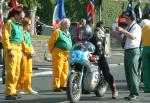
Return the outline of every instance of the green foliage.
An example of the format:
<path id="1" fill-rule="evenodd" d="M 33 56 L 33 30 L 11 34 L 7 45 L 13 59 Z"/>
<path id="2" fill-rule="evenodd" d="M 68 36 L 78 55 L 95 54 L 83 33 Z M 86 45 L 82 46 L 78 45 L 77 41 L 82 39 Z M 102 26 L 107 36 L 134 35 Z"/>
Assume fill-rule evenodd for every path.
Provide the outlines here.
<path id="1" fill-rule="evenodd" d="M 24 8 L 29 9 L 33 9 L 37 7 L 40 7 L 39 0 L 16 0 L 20 3 L 23 4 Z"/>
<path id="2" fill-rule="evenodd" d="M 111 27 L 112 23 L 114 23 L 117 17 L 121 14 L 123 10 L 125 10 L 127 6 L 127 2 L 123 2 L 118 0 L 118 2 L 115 2 L 111 0 L 95 0 L 95 9 L 96 7 L 94 23 L 96 23 L 99 19 L 99 8 L 101 3 L 102 5 L 102 21 L 103 21 L 105 26 Z M 72 22 L 76 22 L 80 20 L 81 17 L 87 18 L 86 7 L 87 9 L 87 0 L 81 0 L 81 2 L 78 1 L 80 0 L 64 0 L 64 1 L 66 16 L 71 19 Z M 37 9 L 37 14 L 40 18 L 40 22 L 41 21 L 46 24 L 50 25 L 52 24 L 53 12 L 56 2 L 56 0 L 36 0 L 40 5 L 42 7 Z M 145 4 L 142 4 L 142 10 L 144 10 Z M 17 0 L 20 1 L 33 1 L 31 0 Z M 135 6 L 135 3 L 134 4 Z"/>
<path id="3" fill-rule="evenodd" d="M 111 24 L 115 22 L 117 17 L 123 12 L 121 11 L 125 11 L 127 7 L 128 2 L 123 2 L 118 0 L 118 2 L 115 2 L 111 0 L 103 0 L 102 5 L 102 21 L 103 21 L 105 26 L 110 27 L 113 25 Z M 97 5 L 95 16 L 95 24 L 99 19 L 99 14 L 98 16 L 99 11 L 98 7 L 99 8 Z M 143 12 L 144 10 L 145 4 L 143 3 L 141 3 L 141 8 Z M 133 5 L 136 5 L 136 2 L 133 2 Z"/>
<path id="4" fill-rule="evenodd" d="M 42 7 L 37 9 L 37 14 L 36 12 L 37 16 L 41 17 L 40 18 L 40 22 L 41 21 L 46 24 L 52 25 L 53 9 L 54 10 L 56 0 L 39 0 L 39 2 L 41 6 Z"/>
<path id="5" fill-rule="evenodd" d="M 75 22 L 79 21 L 82 17 L 86 18 L 87 16 L 86 12 L 86 8 L 87 2 L 84 2 L 87 0 L 83 1 L 85 0 L 82 0 L 80 3 L 79 0 L 65 0 L 65 6 L 66 16 L 70 18 L 71 20 L 71 21 Z"/>
<path id="6" fill-rule="evenodd" d="M 105 26 L 111 27 L 111 25 L 114 21 L 115 23 L 116 18 L 121 14 L 122 10 L 122 6 L 124 5 L 123 2 L 113 2 L 111 1 L 110 3 L 110 0 L 103 0 L 102 5 L 102 21 L 103 21 Z M 96 11 L 95 15 L 96 13 L 95 18 L 95 24 L 99 19 L 98 11 L 99 13 L 98 9 L 99 10 L 97 7 Z"/>

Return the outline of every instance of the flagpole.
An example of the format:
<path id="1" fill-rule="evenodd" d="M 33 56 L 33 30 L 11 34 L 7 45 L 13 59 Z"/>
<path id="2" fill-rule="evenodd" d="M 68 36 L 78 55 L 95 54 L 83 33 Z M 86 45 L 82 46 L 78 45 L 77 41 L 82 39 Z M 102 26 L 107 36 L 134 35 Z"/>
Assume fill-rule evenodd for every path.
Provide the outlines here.
<path id="1" fill-rule="evenodd" d="M 101 21 L 102 17 L 101 5 L 100 4 L 99 11 L 99 21 Z"/>
<path id="2" fill-rule="evenodd" d="M 99 0 L 99 21 L 103 20 L 102 19 L 102 11 L 101 8 L 102 10 L 101 5 L 101 1 Z"/>

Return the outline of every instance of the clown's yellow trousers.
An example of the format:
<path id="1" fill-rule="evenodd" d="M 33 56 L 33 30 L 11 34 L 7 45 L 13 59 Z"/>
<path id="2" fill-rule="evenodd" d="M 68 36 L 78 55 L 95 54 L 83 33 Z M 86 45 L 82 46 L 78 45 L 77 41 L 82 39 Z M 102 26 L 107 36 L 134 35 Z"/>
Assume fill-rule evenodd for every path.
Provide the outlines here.
<path id="1" fill-rule="evenodd" d="M 21 54 L 22 56 L 21 49 L 21 44 L 11 44 L 11 47 L 13 51 L 14 55 L 14 57 L 11 57 L 8 55 L 8 51 L 4 49 L 4 57 L 5 63 L 6 79 L 6 85 L 5 92 L 5 96 L 16 94 L 16 87 L 20 73 L 20 68 Z"/>
<path id="2" fill-rule="evenodd" d="M 52 67 L 53 73 L 52 88 L 54 89 L 62 87 L 66 87 L 66 82 L 68 74 L 68 66 L 69 68 L 68 64 L 69 65 L 68 61 L 68 57 L 69 53 L 68 51 L 64 51 L 56 48 L 54 48 L 52 52 Z"/>
<path id="3" fill-rule="evenodd" d="M 32 69 L 32 59 L 30 58 L 29 57 L 27 54 L 23 54 L 23 56 L 21 60 L 20 72 L 20 76 L 17 84 L 16 90 L 19 92 L 23 90 L 25 90 L 25 92 L 30 92 L 32 90 L 31 83 Z"/>

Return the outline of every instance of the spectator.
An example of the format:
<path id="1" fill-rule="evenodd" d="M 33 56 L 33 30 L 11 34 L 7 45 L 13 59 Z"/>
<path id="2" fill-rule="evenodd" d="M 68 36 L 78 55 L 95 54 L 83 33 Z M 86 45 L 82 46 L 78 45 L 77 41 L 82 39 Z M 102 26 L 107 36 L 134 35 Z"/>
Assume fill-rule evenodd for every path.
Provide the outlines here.
<path id="1" fill-rule="evenodd" d="M 79 41 L 87 39 L 87 35 L 88 37 L 89 35 L 92 31 L 92 28 L 88 25 L 86 23 L 86 19 L 84 18 L 82 18 L 77 26 L 77 30 L 76 28 L 77 34 L 75 38 L 75 42 L 79 42 Z"/>
<path id="2" fill-rule="evenodd" d="M 31 85 L 32 69 L 32 56 L 34 52 L 33 47 L 31 43 L 31 37 L 29 31 L 30 26 L 31 24 L 31 20 L 27 18 L 24 18 L 23 22 L 22 25 L 23 23 L 24 35 L 23 33 L 24 40 L 22 50 L 23 53 L 21 61 L 20 72 L 21 70 L 20 75 L 20 77 L 19 77 L 16 89 L 19 94 L 37 94 L 38 92 L 33 90 Z M 23 90 L 24 88 L 24 92 Z"/>
<path id="3" fill-rule="evenodd" d="M 150 13 L 145 13 L 142 18 L 141 23 L 140 21 L 140 26 L 143 27 L 146 25 L 150 24 Z"/>
<path id="4" fill-rule="evenodd" d="M 120 27 L 117 27 L 116 30 L 118 32 L 120 32 L 124 34 L 126 38 L 125 40 L 124 38 L 125 42 L 124 48 L 125 50 L 124 58 L 125 74 L 128 88 L 130 93 L 129 94 L 125 99 L 129 100 L 133 100 L 137 99 L 137 98 L 139 95 L 139 88 L 138 71 L 138 63 L 140 62 L 138 62 L 140 54 L 139 45 L 140 47 L 141 37 L 141 27 L 136 23 L 136 19 L 135 16 L 134 11 L 129 11 L 125 13 L 124 17 L 126 18 L 126 22 L 128 25 L 127 30 Z M 117 36 L 115 35 L 118 35 L 114 33 L 113 35 Z"/>
<path id="5" fill-rule="evenodd" d="M 149 62 L 148 57 L 145 57 L 148 55 L 149 47 L 150 46 L 148 40 L 149 42 L 149 38 L 147 34 L 148 33 L 150 29 L 148 25 L 150 25 L 150 12 L 146 12 L 143 16 L 143 21 L 142 19 L 140 25 L 142 28 L 142 46 L 143 50 L 142 48 L 142 54 L 141 52 L 142 55 L 140 59 L 141 62 L 140 62 L 142 65 L 143 66 L 142 69 L 143 70 L 141 74 L 141 82 L 144 82 L 144 92 L 146 93 L 150 93 L 150 88 L 149 83 L 147 83 L 149 79 L 150 78 L 147 78 L 148 73 L 149 75 L 149 68 L 147 66 L 149 65 L 148 60 Z M 139 68 L 141 66 L 140 64 Z"/>
<path id="6" fill-rule="evenodd" d="M 7 21 L 8 16 L 9 12 L 13 9 L 10 7 L 9 8 L 8 2 L 4 2 L 3 5 L 3 13 L 4 23 L 8 22 Z"/>
<path id="7" fill-rule="evenodd" d="M 125 17 L 124 16 L 125 12 L 124 10 L 120 16 L 119 15 L 117 22 L 118 20 L 118 26 L 123 27 L 121 28 L 126 28 L 127 26 Z"/>
<path id="8" fill-rule="evenodd" d="M 77 29 L 76 30 L 77 34 L 75 40 L 77 42 L 83 39 L 82 38 L 82 37 L 80 33 L 81 33 L 81 28 L 85 28 L 84 27 L 86 24 L 86 19 L 82 18 L 77 25 Z"/>
<path id="9" fill-rule="evenodd" d="M 149 59 L 150 51 L 150 34 L 149 36 L 150 28 L 150 24 L 146 25 L 142 28 L 142 45 L 143 49 L 142 54 L 142 62 L 143 70 L 143 74 L 144 78 L 143 76 L 144 80 L 144 92 L 146 93 L 150 93 L 150 77 L 149 79 L 150 71 L 150 67 L 149 69 L 150 65 L 150 57 Z"/>
<path id="10" fill-rule="evenodd" d="M 8 2 L 8 6 L 12 8 L 8 14 L 7 20 L 8 19 L 9 19 L 14 16 L 14 12 L 18 9 L 22 9 L 23 7 L 23 5 L 18 3 L 16 0 L 11 0 Z"/>
<path id="11" fill-rule="evenodd" d="M 3 32 L 2 39 L 3 47 L 4 51 L 4 55 L 6 76 L 6 81 L 5 98 L 7 100 L 17 100 L 20 96 L 16 94 L 16 87 L 18 80 L 18 79 L 20 72 L 20 68 L 21 54 L 21 46 L 23 39 L 23 28 L 21 24 L 23 19 L 25 15 L 24 11 L 20 9 L 18 10 L 17 8 L 14 13 L 14 17 L 13 17 L 7 21 L 3 28 L 2 34 Z"/>
<path id="12" fill-rule="evenodd" d="M 141 28 L 142 28 L 147 25 L 150 25 L 150 19 L 149 21 L 150 17 L 150 15 L 147 11 L 146 14 L 145 12 L 140 23 Z M 142 53 L 143 49 L 142 45 L 142 41 L 141 40 L 140 47 L 140 52 L 141 52 L 139 60 L 139 66 L 138 67 L 140 71 L 141 69 L 141 73 L 139 74 L 141 78 L 140 79 L 140 80 L 143 84 L 143 74 L 142 61 Z M 141 84 L 141 83 L 140 82 L 140 84 Z"/>
<path id="13" fill-rule="evenodd" d="M 98 28 L 95 28 L 94 33 L 92 37 L 89 41 L 93 43 L 95 45 L 96 49 L 94 54 L 99 56 L 99 59 L 98 64 L 101 69 L 104 76 L 104 77 L 110 86 L 110 87 L 112 91 L 112 98 L 115 99 L 117 98 L 118 94 L 118 92 L 116 86 L 115 81 L 111 73 L 110 74 L 110 69 L 107 61 L 105 57 L 105 47 L 106 39 L 104 35 L 103 36 L 103 32 L 100 28 L 96 27 Z"/>
<path id="14" fill-rule="evenodd" d="M 102 33 L 103 35 L 105 31 L 105 30 L 103 25 L 105 24 L 101 21 L 99 21 L 96 23 L 96 27 L 99 27 Z"/>
<path id="15" fill-rule="evenodd" d="M 70 20 L 66 18 L 64 18 L 60 23 L 60 28 L 54 31 L 51 36 L 48 43 L 49 50 L 52 54 L 52 58 L 53 78 L 52 87 L 55 93 L 56 92 L 60 92 L 63 90 L 61 89 L 66 89 L 66 81 L 68 74 L 68 70 L 69 66 L 68 59 L 69 52 L 72 47 L 72 43 L 70 34 L 68 30 L 70 26 Z"/>
<path id="16" fill-rule="evenodd" d="M 35 34 L 37 35 L 41 35 L 42 29 L 42 25 L 39 20 L 41 18 L 37 16 L 35 18 Z"/>

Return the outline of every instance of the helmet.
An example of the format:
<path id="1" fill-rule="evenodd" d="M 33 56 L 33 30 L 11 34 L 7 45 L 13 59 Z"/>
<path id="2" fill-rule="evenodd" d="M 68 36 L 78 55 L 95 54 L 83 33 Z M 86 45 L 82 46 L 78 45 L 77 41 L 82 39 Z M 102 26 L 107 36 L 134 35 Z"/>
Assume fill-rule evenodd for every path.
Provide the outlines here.
<path id="1" fill-rule="evenodd" d="M 87 40 L 90 36 L 91 38 L 92 32 L 92 28 L 88 25 L 84 26 L 86 27 L 81 28 L 82 41 L 83 40 Z"/>

